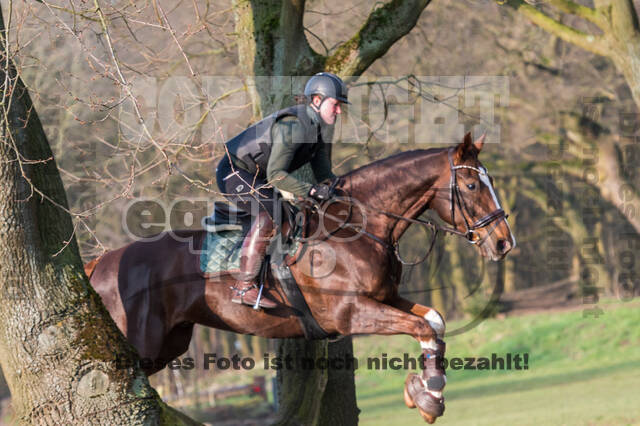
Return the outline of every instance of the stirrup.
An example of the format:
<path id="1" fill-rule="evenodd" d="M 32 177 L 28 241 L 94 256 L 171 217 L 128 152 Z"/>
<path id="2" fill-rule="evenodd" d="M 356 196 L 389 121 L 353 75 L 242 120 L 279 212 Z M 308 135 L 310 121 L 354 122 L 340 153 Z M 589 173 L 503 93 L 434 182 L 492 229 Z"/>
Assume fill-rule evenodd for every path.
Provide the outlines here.
<path id="1" fill-rule="evenodd" d="M 257 287 L 256 283 L 252 283 L 242 288 L 238 288 L 237 284 L 229 287 L 230 289 L 234 291 L 234 295 L 232 297 L 232 302 L 237 303 L 244 304 L 243 299 L 246 293 L 250 290 Z"/>
<path id="2" fill-rule="evenodd" d="M 263 296 L 263 284 L 259 287 L 254 283 L 238 289 L 236 286 L 229 286 L 235 293 L 232 297 L 231 301 L 234 303 L 247 305 L 253 307 L 253 309 L 258 310 L 262 308 L 268 309 L 277 307 L 277 303 Z M 255 303 L 251 297 L 249 300 L 245 300 L 245 296 L 248 292 L 256 290 L 259 294 L 251 296 L 255 298 Z"/>

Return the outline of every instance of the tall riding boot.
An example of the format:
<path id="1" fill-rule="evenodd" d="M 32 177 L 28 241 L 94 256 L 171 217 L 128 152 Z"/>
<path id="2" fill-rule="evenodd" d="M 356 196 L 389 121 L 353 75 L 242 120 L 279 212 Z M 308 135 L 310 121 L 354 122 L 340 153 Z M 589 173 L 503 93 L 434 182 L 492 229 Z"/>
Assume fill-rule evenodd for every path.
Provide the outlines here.
<path id="1" fill-rule="evenodd" d="M 250 305 L 255 305 L 259 292 L 256 280 L 266 253 L 267 248 L 274 231 L 274 225 L 268 213 L 264 212 L 260 212 L 254 219 L 254 221 L 242 245 L 240 261 L 240 277 L 234 288 L 235 293 L 231 302 Z M 267 298 L 262 294 L 260 298 L 259 306 L 263 308 L 273 308 L 277 306 L 275 302 Z"/>

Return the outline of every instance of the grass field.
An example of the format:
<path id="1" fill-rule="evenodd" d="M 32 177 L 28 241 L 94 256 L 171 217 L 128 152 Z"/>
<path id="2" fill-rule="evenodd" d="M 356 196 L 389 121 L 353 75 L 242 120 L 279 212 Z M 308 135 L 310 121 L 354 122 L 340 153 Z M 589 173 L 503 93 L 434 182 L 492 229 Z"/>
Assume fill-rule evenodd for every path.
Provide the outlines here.
<path id="1" fill-rule="evenodd" d="M 447 339 L 447 359 L 454 357 L 491 357 L 492 352 L 502 357 L 509 353 L 529 353 L 528 370 L 447 370 L 448 383 L 445 390 L 446 414 L 435 423 L 441 425 L 527 425 L 554 424 L 615 425 L 640 424 L 640 307 L 637 303 L 605 302 L 600 305 L 604 312 L 599 318 L 583 317 L 583 311 L 542 313 L 510 318 L 487 320 L 470 331 Z M 418 343 L 406 336 L 381 337 L 371 336 L 354 339 L 354 351 L 360 362 L 356 375 L 357 393 L 361 425 L 425 425 L 417 411 L 408 409 L 403 402 L 403 383 L 410 370 L 374 370 L 366 368 L 367 357 L 403 357 L 405 351 L 416 358 L 421 352 Z M 447 324 L 450 330 L 457 324 Z"/>

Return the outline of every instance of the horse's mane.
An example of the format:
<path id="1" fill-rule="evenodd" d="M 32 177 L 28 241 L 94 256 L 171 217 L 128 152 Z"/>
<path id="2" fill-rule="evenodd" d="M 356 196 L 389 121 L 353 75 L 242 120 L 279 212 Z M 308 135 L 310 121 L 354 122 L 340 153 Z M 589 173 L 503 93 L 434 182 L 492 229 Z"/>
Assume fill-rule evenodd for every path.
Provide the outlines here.
<path id="1" fill-rule="evenodd" d="M 395 176 L 401 174 L 406 167 L 426 157 L 438 154 L 448 148 L 433 148 L 429 149 L 425 149 L 406 151 L 394 154 L 390 156 L 365 165 L 351 171 L 341 177 L 350 180 L 352 185 L 357 186 L 361 183 L 375 181 L 385 180 L 391 177 L 391 174 Z"/>

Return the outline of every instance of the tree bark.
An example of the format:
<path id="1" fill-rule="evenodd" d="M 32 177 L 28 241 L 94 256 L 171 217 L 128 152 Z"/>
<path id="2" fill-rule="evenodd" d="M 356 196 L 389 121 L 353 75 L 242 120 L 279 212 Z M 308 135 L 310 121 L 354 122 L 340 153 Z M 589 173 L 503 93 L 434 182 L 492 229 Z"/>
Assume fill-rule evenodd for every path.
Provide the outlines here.
<path id="1" fill-rule="evenodd" d="M 322 409 L 319 414 L 318 426 L 353 425 L 358 425 L 358 416 L 360 411 L 357 407 L 356 395 L 354 377 L 354 370 L 355 364 L 350 365 L 345 363 L 344 368 L 332 369 L 329 376 L 321 402 Z M 328 360 L 345 360 L 353 357 L 352 337 L 346 337 L 337 342 L 329 343 L 327 349 Z M 333 409 L 331 408 L 342 406 L 340 410 Z"/>
<path id="2" fill-rule="evenodd" d="M 278 356 L 284 363 L 284 369 L 278 370 L 277 377 L 278 386 L 279 418 L 274 424 L 279 426 L 294 425 L 316 426 L 322 409 L 321 403 L 326 389 L 329 374 L 316 368 L 302 368 L 302 364 L 306 358 L 314 361 L 328 355 L 326 341 L 316 342 L 310 342 L 303 339 L 281 339 L 278 346 Z M 342 408 L 342 404 L 336 407 L 330 407 L 338 411 Z"/>
<path id="3" fill-rule="evenodd" d="M 304 33 L 303 22 L 305 0 L 233 0 L 238 43 L 239 61 L 253 105 L 254 119 L 291 104 L 291 94 L 301 90 L 306 79 L 296 80 L 295 76 L 310 76 L 321 71 L 331 71 L 345 78 L 361 75 L 375 60 L 383 55 L 399 39 L 414 27 L 423 9 L 429 4 L 430 0 L 393 0 L 374 10 L 360 29 L 350 38 L 336 48 L 334 52 L 323 55 L 312 50 Z M 341 419 L 339 423 L 344 425 L 357 424 L 357 412 L 353 371 L 313 369 L 309 371 L 297 368 L 278 373 L 280 401 L 280 424 L 299 424 L 310 425 L 331 423 L 333 419 Z M 353 356 L 351 339 L 343 339 L 337 342 L 288 340 L 279 345 L 278 356 L 284 359 L 288 357 L 299 360 L 303 356 L 320 357 L 335 353 Z M 339 391 L 340 398 L 329 394 Z"/>
<path id="4" fill-rule="evenodd" d="M 603 22 L 600 26 L 609 47 L 609 52 L 608 56 L 624 76 L 631 91 L 636 106 L 640 109 L 640 26 L 636 9 L 632 0 L 595 0 L 595 9 L 603 18 Z"/>
<path id="5" fill-rule="evenodd" d="M 591 52 L 609 58 L 624 76 L 630 89 L 636 105 L 640 111 L 640 27 L 637 13 L 632 0 L 595 0 L 595 8 L 590 8 L 568 0 L 551 0 L 546 3 L 556 8 L 560 12 L 572 14 L 593 23 L 602 31 L 602 36 L 579 31 L 554 19 L 539 9 L 522 0 L 506 0 L 507 4 L 521 13 L 535 24 L 566 41 Z"/>
<path id="6" fill-rule="evenodd" d="M 579 277 L 579 283 L 583 291 L 591 291 L 595 288 L 606 289 L 609 285 L 609 275 L 604 263 L 605 258 L 602 252 L 602 246 L 593 235 L 598 235 L 596 223 L 599 219 L 586 216 L 584 209 L 602 208 L 602 205 L 595 205 L 590 202 L 596 198 L 590 197 L 590 186 L 586 185 L 581 190 L 567 199 L 562 208 L 563 216 L 567 220 L 556 222 L 556 225 L 571 236 L 574 243 L 572 269 L 567 275 Z M 549 205 L 548 195 L 544 189 L 544 184 L 539 182 L 532 176 L 530 182 L 534 187 L 523 187 L 522 191 L 528 198 L 537 203 L 540 208 L 547 212 Z"/>
<path id="7" fill-rule="evenodd" d="M 0 80 L 2 101 L 0 141 L 0 362 L 13 398 L 13 405 L 17 420 L 25 424 L 92 424 L 98 417 L 104 424 L 197 424 L 166 406 L 150 386 L 144 373 L 138 368 L 117 368 L 116 356 L 135 356 L 135 351 L 118 330 L 85 275 L 67 206 L 66 194 L 45 134 L 29 96 L 10 58 L 8 37 L 0 9 Z"/>
<path id="8" fill-rule="evenodd" d="M 563 170 L 579 179 L 584 179 L 588 174 L 593 185 L 597 187 L 601 197 L 615 207 L 634 229 L 636 233 L 640 234 L 640 217 L 635 210 L 629 207 L 629 201 L 636 203 L 640 196 L 636 188 L 625 179 L 624 172 L 625 167 L 631 166 L 623 163 L 618 152 L 619 147 L 611 137 L 599 143 L 594 142 L 581 130 L 579 122 L 581 116 L 564 116 L 563 126 L 566 131 L 568 140 L 574 144 L 579 155 L 591 157 L 591 161 L 581 161 L 578 166 L 564 165 Z"/>

